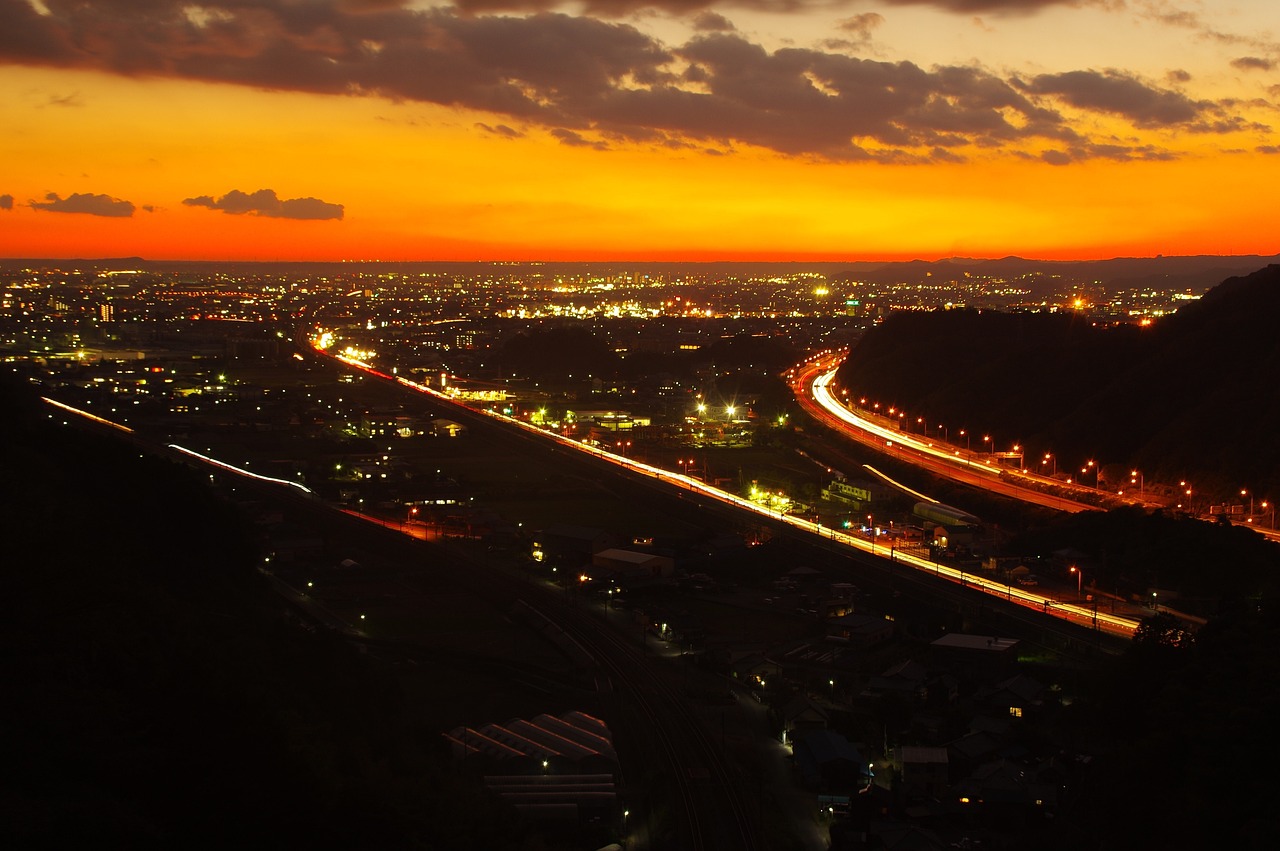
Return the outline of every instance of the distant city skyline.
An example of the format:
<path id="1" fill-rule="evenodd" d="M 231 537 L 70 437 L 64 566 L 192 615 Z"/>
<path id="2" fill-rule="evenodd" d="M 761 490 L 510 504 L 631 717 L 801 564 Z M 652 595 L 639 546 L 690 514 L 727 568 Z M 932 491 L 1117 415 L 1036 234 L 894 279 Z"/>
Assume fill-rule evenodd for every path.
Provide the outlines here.
<path id="1" fill-rule="evenodd" d="M 388 0 L 215 0 L 201 4 L 0 0 L 0 163 L 0 257 L 258 260 L 838 261 L 1019 255 L 1044 259 L 1098 259 L 1118 256 L 1275 254 L 1277 214 L 1264 187 L 1280 183 L 1280 40 L 1269 0 L 896 0 L 464 0 L 454 5 Z"/>

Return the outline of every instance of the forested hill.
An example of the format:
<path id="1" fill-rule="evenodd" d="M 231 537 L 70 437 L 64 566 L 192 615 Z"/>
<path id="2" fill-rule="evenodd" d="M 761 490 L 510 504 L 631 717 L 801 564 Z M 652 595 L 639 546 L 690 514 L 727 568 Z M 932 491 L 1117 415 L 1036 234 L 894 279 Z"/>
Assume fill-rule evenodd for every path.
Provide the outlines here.
<path id="1" fill-rule="evenodd" d="M 0 380 L 0 457 L 6 476 L 0 527 L 7 549 L 0 635 L 4 698 L 1 703 L 0 845 L 11 848 L 384 848 L 509 847 L 504 824 L 446 767 L 436 731 L 422 729 L 401 699 L 397 683 L 339 637 L 301 628 L 259 575 L 256 535 L 232 505 L 216 497 L 198 472 L 139 454 L 132 446 L 65 427 L 27 389 Z"/>
<path id="2" fill-rule="evenodd" d="M 838 384 L 854 393 L 906 410 L 913 423 L 918 416 L 945 426 L 954 443 L 961 428 L 973 435 L 991 434 L 1001 450 L 1017 443 L 1028 448 L 1028 459 L 1051 452 L 1067 466 L 1095 458 L 1105 464 L 1141 469 L 1149 481 L 1190 481 L 1226 492 L 1246 486 L 1261 493 L 1280 482 L 1280 445 L 1275 426 L 1280 420 L 1280 337 L 1274 329 L 1280 312 L 1280 265 L 1271 265 L 1249 275 L 1225 280 L 1201 299 L 1151 327 L 1099 328 L 1077 315 L 955 311 L 895 313 L 863 337 L 839 372 Z"/>

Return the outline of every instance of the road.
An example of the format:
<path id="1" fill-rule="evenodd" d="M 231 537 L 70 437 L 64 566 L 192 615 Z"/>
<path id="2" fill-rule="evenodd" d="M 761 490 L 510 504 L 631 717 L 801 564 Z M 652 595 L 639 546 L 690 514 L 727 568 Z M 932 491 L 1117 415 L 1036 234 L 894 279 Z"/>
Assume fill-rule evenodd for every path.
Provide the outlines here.
<path id="1" fill-rule="evenodd" d="M 1099 493 L 1096 488 L 997 465 L 986 452 L 976 452 L 927 437 L 904 432 L 889 418 L 857 411 L 842 403 L 832 386 L 836 372 L 843 359 L 843 353 L 827 353 L 794 368 L 790 374 L 789 383 L 797 401 L 810 416 L 852 440 L 942 477 L 1035 505 L 1068 512 L 1099 510 L 1099 505 L 1074 500 L 1062 493 L 1074 493 L 1083 498 L 1097 498 Z M 1228 519 L 1232 524 L 1250 529 L 1270 540 L 1280 542 L 1280 530 L 1265 527 L 1248 520 Z M 1141 497 L 1107 493 L 1106 500 L 1148 507 L 1159 505 Z M 1216 523 L 1219 518 L 1206 516 L 1200 519 Z"/>
<path id="2" fill-rule="evenodd" d="M 999 466 L 984 452 L 974 452 L 923 436 L 906 433 L 888 420 L 855 412 L 840 402 L 831 386 L 840 360 L 839 355 L 827 355 L 796 368 L 790 383 L 794 394 L 804 410 L 813 418 L 855 441 L 942 477 L 1036 505 L 1069 512 L 1095 510 L 1098 506 L 1076 501 L 1057 493 L 1045 492 L 1037 488 L 1049 486 L 1060 489 L 1065 485 L 1056 480 Z"/>
<path id="3" fill-rule="evenodd" d="M 713 501 L 721 506 L 762 517 L 823 540 L 833 546 L 851 549 L 879 558 L 892 557 L 894 569 L 908 568 L 973 589 L 982 591 L 995 598 L 1101 632 L 1128 637 L 1136 630 L 1140 617 L 1101 611 L 1086 601 L 999 582 L 951 566 L 939 564 L 913 553 L 890 551 L 872 541 L 803 518 L 779 512 L 707 484 L 695 478 L 641 462 L 492 411 L 467 405 L 451 396 L 405 378 L 382 373 L 363 361 L 315 350 L 315 354 L 333 358 L 354 369 L 444 402 L 466 417 L 480 417 L 550 446 L 569 449 L 611 466 L 616 473 L 646 478 L 653 485 L 693 495 L 701 502 Z M 981 465 L 956 463 L 946 450 L 920 442 L 903 451 L 916 453 L 913 457 L 939 465 L 950 464 L 979 481 L 1000 482 L 1000 471 Z M 815 385 L 825 375 L 827 384 L 835 371 L 831 360 L 818 361 L 805 371 Z M 1017 498 L 1044 498 L 1013 481 L 1002 483 L 1008 494 Z M 1078 511 L 1093 508 L 1062 500 Z M 879 435 L 886 442 L 900 439 L 899 435 Z"/>

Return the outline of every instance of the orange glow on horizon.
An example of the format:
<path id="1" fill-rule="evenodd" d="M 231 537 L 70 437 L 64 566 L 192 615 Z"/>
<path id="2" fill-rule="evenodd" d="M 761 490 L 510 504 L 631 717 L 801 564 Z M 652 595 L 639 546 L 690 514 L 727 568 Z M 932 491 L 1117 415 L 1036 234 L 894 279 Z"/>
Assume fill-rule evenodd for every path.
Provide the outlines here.
<path id="1" fill-rule="evenodd" d="M 742 147 L 727 155 L 615 142 L 605 151 L 566 146 L 538 128 L 521 127 L 517 138 L 502 138 L 480 127 L 493 117 L 456 109 L 354 97 L 341 99 L 173 81 L 118 79 L 88 73 L 9 68 L 0 89 L 0 121 L 21 128 L 36 91 L 76 91 L 77 106 L 41 108 L 42 123 L 0 136 L 0 161 L 24 163 L 0 189 L 14 198 L 12 210 L 0 210 L 0 257 L 274 260 L 851 261 L 1020 256 L 1050 260 L 1098 259 L 1119 256 L 1277 253 L 1273 202 L 1257 187 L 1280 184 L 1280 156 L 1257 153 L 1214 154 L 1190 150 L 1174 161 L 1118 162 L 1099 160 L 1059 167 L 998 153 L 973 152 L 967 163 L 922 165 L 825 162 Z M 282 198 L 314 198 L 344 207 L 339 221 L 308 221 L 230 214 L 182 203 L 187 198 L 272 189 Z M 128 219 L 32 210 L 47 194 L 100 193 L 137 205 Z"/>

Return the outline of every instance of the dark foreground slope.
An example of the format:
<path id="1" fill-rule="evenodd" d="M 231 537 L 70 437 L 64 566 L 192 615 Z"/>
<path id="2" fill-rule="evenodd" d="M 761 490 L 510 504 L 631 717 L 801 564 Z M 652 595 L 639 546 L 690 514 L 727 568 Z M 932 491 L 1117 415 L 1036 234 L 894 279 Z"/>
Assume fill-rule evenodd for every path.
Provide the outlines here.
<path id="1" fill-rule="evenodd" d="M 5 486 L 2 520 L 6 552 L 0 626 L 3 684 L 0 694 L 0 844 L 10 848 L 119 847 L 150 848 L 302 847 L 323 848 L 511 847 L 501 819 L 454 786 L 437 750 L 438 733 L 417 729 L 394 681 L 339 639 L 303 628 L 259 580 L 252 536 L 233 508 L 214 496 L 197 473 L 140 456 L 119 443 L 54 425 L 29 397 L 4 386 L 0 440 Z"/>
<path id="2" fill-rule="evenodd" d="M 1236 492 L 1243 487 L 1260 493 L 1280 481 L 1280 442 L 1275 436 L 1280 416 L 1280 339 L 1273 327 L 1280 310 L 1280 265 L 1273 265 L 1245 277 L 1228 279 L 1199 300 L 1151 328 L 1096 328 L 1083 316 L 962 311 L 894 314 L 863 338 L 840 371 L 839 382 L 857 392 L 948 427 L 953 440 L 961 427 L 973 434 L 993 434 L 1002 450 L 1017 442 L 1029 448 L 1028 459 L 1052 451 L 1065 469 L 1089 459 L 1142 470 L 1148 481 L 1195 481 L 1202 491 Z"/>

